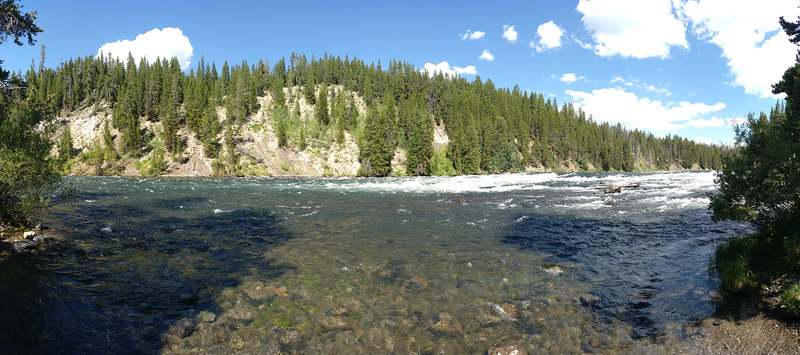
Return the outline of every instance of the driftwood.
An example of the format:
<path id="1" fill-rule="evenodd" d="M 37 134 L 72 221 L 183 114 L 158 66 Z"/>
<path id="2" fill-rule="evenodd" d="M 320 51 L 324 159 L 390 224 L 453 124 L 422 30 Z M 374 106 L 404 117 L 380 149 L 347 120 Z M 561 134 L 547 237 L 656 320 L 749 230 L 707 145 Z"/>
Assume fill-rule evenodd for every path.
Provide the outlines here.
<path id="1" fill-rule="evenodd" d="M 598 194 L 602 193 L 606 194 L 613 193 L 621 193 L 625 189 L 633 189 L 641 187 L 639 183 L 635 184 L 625 185 L 616 185 L 609 182 L 605 187 L 599 188 L 593 194 Z"/>

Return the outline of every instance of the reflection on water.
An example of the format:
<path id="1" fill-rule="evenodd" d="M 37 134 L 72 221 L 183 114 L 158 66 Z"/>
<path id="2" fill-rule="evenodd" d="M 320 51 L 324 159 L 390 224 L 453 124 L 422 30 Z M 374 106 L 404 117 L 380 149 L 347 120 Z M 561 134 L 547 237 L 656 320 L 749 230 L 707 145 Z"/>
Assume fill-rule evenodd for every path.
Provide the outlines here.
<path id="1" fill-rule="evenodd" d="M 445 178 L 351 179 L 201 179 L 73 178 L 83 192 L 74 203 L 57 206 L 48 215 L 45 223 L 66 236 L 61 245 L 26 258 L 3 256 L 0 265 L 0 352 L 106 352 L 346 352 L 481 353 L 495 346 L 515 345 L 533 351 L 565 352 L 626 351 L 642 336 L 655 337 L 678 334 L 683 324 L 712 314 L 715 282 L 706 269 L 714 245 L 744 231 L 740 225 L 712 223 L 705 208 L 713 180 L 712 173 L 687 172 L 635 174 L 518 174 Z M 606 183 L 642 183 L 642 188 L 613 195 L 592 194 L 594 188 Z"/>

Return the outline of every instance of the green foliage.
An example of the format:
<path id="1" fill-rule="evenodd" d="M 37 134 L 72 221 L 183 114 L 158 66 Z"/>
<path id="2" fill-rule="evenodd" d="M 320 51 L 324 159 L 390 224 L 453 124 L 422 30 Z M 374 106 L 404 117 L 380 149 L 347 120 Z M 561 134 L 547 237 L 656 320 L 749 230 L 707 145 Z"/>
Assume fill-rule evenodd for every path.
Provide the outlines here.
<path id="1" fill-rule="evenodd" d="M 752 289 L 756 284 L 756 273 L 751 269 L 750 256 L 757 252 L 763 252 L 764 249 L 756 238 L 735 238 L 717 246 L 716 251 L 712 265 L 722 278 L 721 283 L 721 290 L 728 292 L 739 292 Z"/>
<path id="2" fill-rule="evenodd" d="M 281 148 L 286 148 L 288 145 L 289 138 L 288 140 L 287 124 L 287 116 L 284 110 L 277 110 L 273 112 L 273 123 L 278 141 L 278 146 Z"/>
<path id="3" fill-rule="evenodd" d="M 74 149 L 72 143 L 72 137 L 70 127 L 68 123 L 63 130 L 57 146 L 58 160 L 63 164 L 67 161 L 73 157 L 73 153 Z"/>
<path id="4" fill-rule="evenodd" d="M 156 176 L 160 175 L 164 173 L 166 168 L 166 164 L 164 158 L 164 149 L 160 147 L 157 147 L 153 149 L 149 158 L 142 161 L 137 161 L 137 167 L 141 175 L 146 176 Z"/>
<path id="5" fill-rule="evenodd" d="M 359 161 L 361 162 L 361 166 L 359 175 L 366 176 L 388 176 L 391 172 L 391 161 L 393 157 L 396 146 L 395 129 L 395 107 L 390 97 L 385 104 L 380 106 L 376 103 L 368 111 L 366 126 L 365 136 L 360 147 Z"/>
<path id="6" fill-rule="evenodd" d="M 422 106 L 422 102 L 419 100 L 409 100 L 404 103 L 399 121 L 405 123 L 400 127 L 400 132 L 406 134 L 406 169 L 405 173 L 409 175 L 431 175 L 431 158 L 433 154 L 433 145 L 434 123 L 427 110 Z"/>
<path id="7" fill-rule="evenodd" d="M 454 176 L 458 173 L 453 166 L 453 163 L 447 157 L 447 153 L 445 150 L 441 150 L 433 154 L 431 161 L 431 175 L 438 176 Z"/>
<path id="8" fill-rule="evenodd" d="M 491 173 L 510 172 L 519 171 L 521 168 L 521 161 L 512 143 L 507 143 L 502 150 L 493 156 L 490 160 L 488 166 L 488 171 Z"/>
<path id="9" fill-rule="evenodd" d="M 51 161 L 49 154 L 52 144 L 49 139 L 35 130 L 35 125 L 43 120 L 42 112 L 23 103 L 20 98 L 10 102 L 0 97 L 0 225 L 19 227 L 29 224 L 32 218 L 50 203 L 49 195 L 55 190 L 60 181 L 55 162 Z"/>
<path id="10" fill-rule="evenodd" d="M 800 318 L 800 284 L 796 284 L 788 288 L 784 289 L 781 296 L 781 307 L 784 312 L 789 315 L 796 318 Z"/>
<path id="11" fill-rule="evenodd" d="M 300 131 L 298 141 L 299 139 L 298 146 L 301 151 L 302 151 L 306 149 L 307 148 L 306 127 L 305 122 L 302 122 L 300 126 Z"/>
<path id="12" fill-rule="evenodd" d="M 323 83 L 320 88 L 318 98 L 315 105 L 315 115 L 317 122 L 321 125 L 326 126 L 330 124 L 330 116 L 328 104 L 328 92 L 327 85 Z"/>
<path id="13" fill-rule="evenodd" d="M 437 123 L 443 125 L 449 136 L 448 157 L 459 174 L 472 174 L 497 170 L 507 158 L 516 156 L 521 170 L 531 166 L 558 169 L 572 164 L 606 170 L 663 169 L 698 166 L 702 169 L 718 169 L 725 151 L 722 147 L 703 145 L 675 136 L 661 138 L 636 130 L 626 130 L 621 125 L 597 124 L 579 108 L 545 99 L 544 95 L 494 87 L 493 82 L 421 73 L 408 63 L 392 60 L 388 66 L 327 55 L 318 60 L 293 53 L 288 63 L 281 58 L 271 70 L 263 60 L 253 67 L 245 62 L 232 66 L 225 62 L 220 75 L 201 58 L 196 68 L 184 74 L 176 58 L 152 62 L 141 60 L 137 66 L 132 57 L 126 61 L 92 56 L 65 61 L 56 69 L 31 70 L 24 76 L 37 85 L 36 100 L 51 102 L 50 111 L 70 110 L 106 102 L 114 109 L 114 126 L 120 131 L 117 143 L 121 152 L 136 155 L 151 149 L 142 133 L 140 119 L 163 122 L 166 152 L 174 154 L 185 149 L 178 133 L 185 129 L 201 140 L 206 155 L 213 158 L 220 156 L 220 121 L 215 115 L 219 106 L 225 107 L 226 119 L 240 125 L 258 108 L 257 96 L 269 93 L 277 109 L 290 110 L 293 116 L 299 116 L 301 95 L 316 109 L 305 130 L 306 145 L 327 144 L 330 135 L 341 144 L 348 130 L 359 142 L 360 148 L 365 149 L 369 131 L 358 107 L 361 99 L 368 105 L 398 105 L 390 132 L 384 132 L 394 145 L 408 149 L 413 134 L 415 110 L 422 110 Z M 287 142 L 299 141 L 301 127 L 289 124 Z M 284 107 L 287 87 L 293 107 Z M 421 167 L 414 156 L 411 169 Z M 516 154 L 509 154 L 509 144 L 513 146 Z"/>
<path id="14" fill-rule="evenodd" d="M 108 126 L 108 121 L 104 122 L 103 135 L 104 148 L 105 148 L 107 159 L 111 160 L 115 160 L 118 156 L 110 130 Z"/>
<path id="15" fill-rule="evenodd" d="M 785 72 L 782 80 L 773 86 L 775 94 L 786 93 L 785 105 L 780 102 L 768 114 L 762 113 L 756 118 L 752 113 L 748 115 L 747 124 L 735 127 L 737 149 L 723 160 L 723 168 L 716 179 L 720 190 L 711 196 L 710 208 L 713 212 L 713 220 L 735 220 L 748 222 L 757 228 L 757 233 L 741 239 L 735 239 L 718 248 L 715 259 L 724 281 L 723 286 L 725 290 L 735 292 L 746 291 L 788 273 L 796 275 L 800 267 L 800 175 L 800 102 L 800 59 Z M 794 286 L 783 291 L 782 308 L 788 315 L 800 316 L 800 287 Z M 800 23 L 788 23 L 781 19 L 781 23 L 788 34 L 797 38 L 797 29 Z"/>
<path id="16" fill-rule="evenodd" d="M 60 180 L 56 164 L 50 158 L 51 142 L 49 138 L 35 129 L 36 125 L 47 120 L 49 108 L 37 99 L 38 95 L 27 90 L 11 90 L 27 85 L 19 77 L 8 83 L 9 73 L 0 67 L 0 226 L 23 227 L 29 225 L 32 218 L 50 204 L 50 195 L 58 187 Z M 30 45 L 34 44 L 33 37 L 43 31 L 35 24 L 36 12 L 28 13 L 20 12 L 20 5 L 14 0 L 0 1 L 0 45 L 11 36 L 17 45 L 22 45 L 25 38 Z"/>

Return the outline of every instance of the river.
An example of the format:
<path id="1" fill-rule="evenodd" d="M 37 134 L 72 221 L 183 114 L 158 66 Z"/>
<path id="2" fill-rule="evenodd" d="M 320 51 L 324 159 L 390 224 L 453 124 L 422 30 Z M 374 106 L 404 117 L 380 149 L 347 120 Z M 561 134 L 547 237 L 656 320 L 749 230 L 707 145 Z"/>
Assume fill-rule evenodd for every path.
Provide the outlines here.
<path id="1" fill-rule="evenodd" d="M 640 343 L 682 338 L 686 325 L 714 314 L 718 280 L 707 264 L 717 244 L 748 231 L 742 224 L 711 222 L 707 194 L 715 189 L 713 172 L 661 172 L 649 173 L 514 174 L 479 176 L 384 178 L 176 178 L 66 177 L 79 192 L 73 201 L 56 205 L 42 218 L 49 231 L 62 237 L 61 242 L 31 256 L 0 255 L 0 353 L 157 353 L 161 352 L 254 353 L 483 353 L 492 347 L 513 345 L 531 352 L 628 352 Z M 642 185 L 618 194 L 593 194 L 606 183 Z"/>

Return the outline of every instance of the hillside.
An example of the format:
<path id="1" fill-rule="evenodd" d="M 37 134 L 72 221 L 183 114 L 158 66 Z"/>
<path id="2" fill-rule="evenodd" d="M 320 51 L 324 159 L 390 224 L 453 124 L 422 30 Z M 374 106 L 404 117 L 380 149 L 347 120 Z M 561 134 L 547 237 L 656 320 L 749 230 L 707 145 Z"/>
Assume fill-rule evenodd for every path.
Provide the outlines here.
<path id="1" fill-rule="evenodd" d="M 392 61 L 385 72 L 380 63 L 365 65 L 361 60 L 326 56 L 319 61 L 292 54 L 288 64 L 282 58 L 272 68 L 265 62 L 232 66 L 224 63 L 220 74 L 214 64 L 201 63 L 187 74 L 181 71 L 176 60 L 141 61 L 137 66 L 131 57 L 125 64 L 115 59 L 88 57 L 64 62 L 57 69 L 31 70 L 24 77 L 34 93 L 31 99 L 48 106 L 57 119 L 53 138 L 59 142 L 53 152 L 63 164 L 65 174 L 95 174 L 209 176 L 216 175 L 297 176 L 365 176 L 496 173 L 514 171 L 629 171 L 682 169 L 716 169 L 725 150 L 721 147 L 699 144 L 677 136 L 655 137 L 651 134 L 595 121 L 570 103 L 559 107 L 555 100 L 545 100 L 543 95 L 493 87 L 493 82 L 422 73 L 407 63 Z"/>

